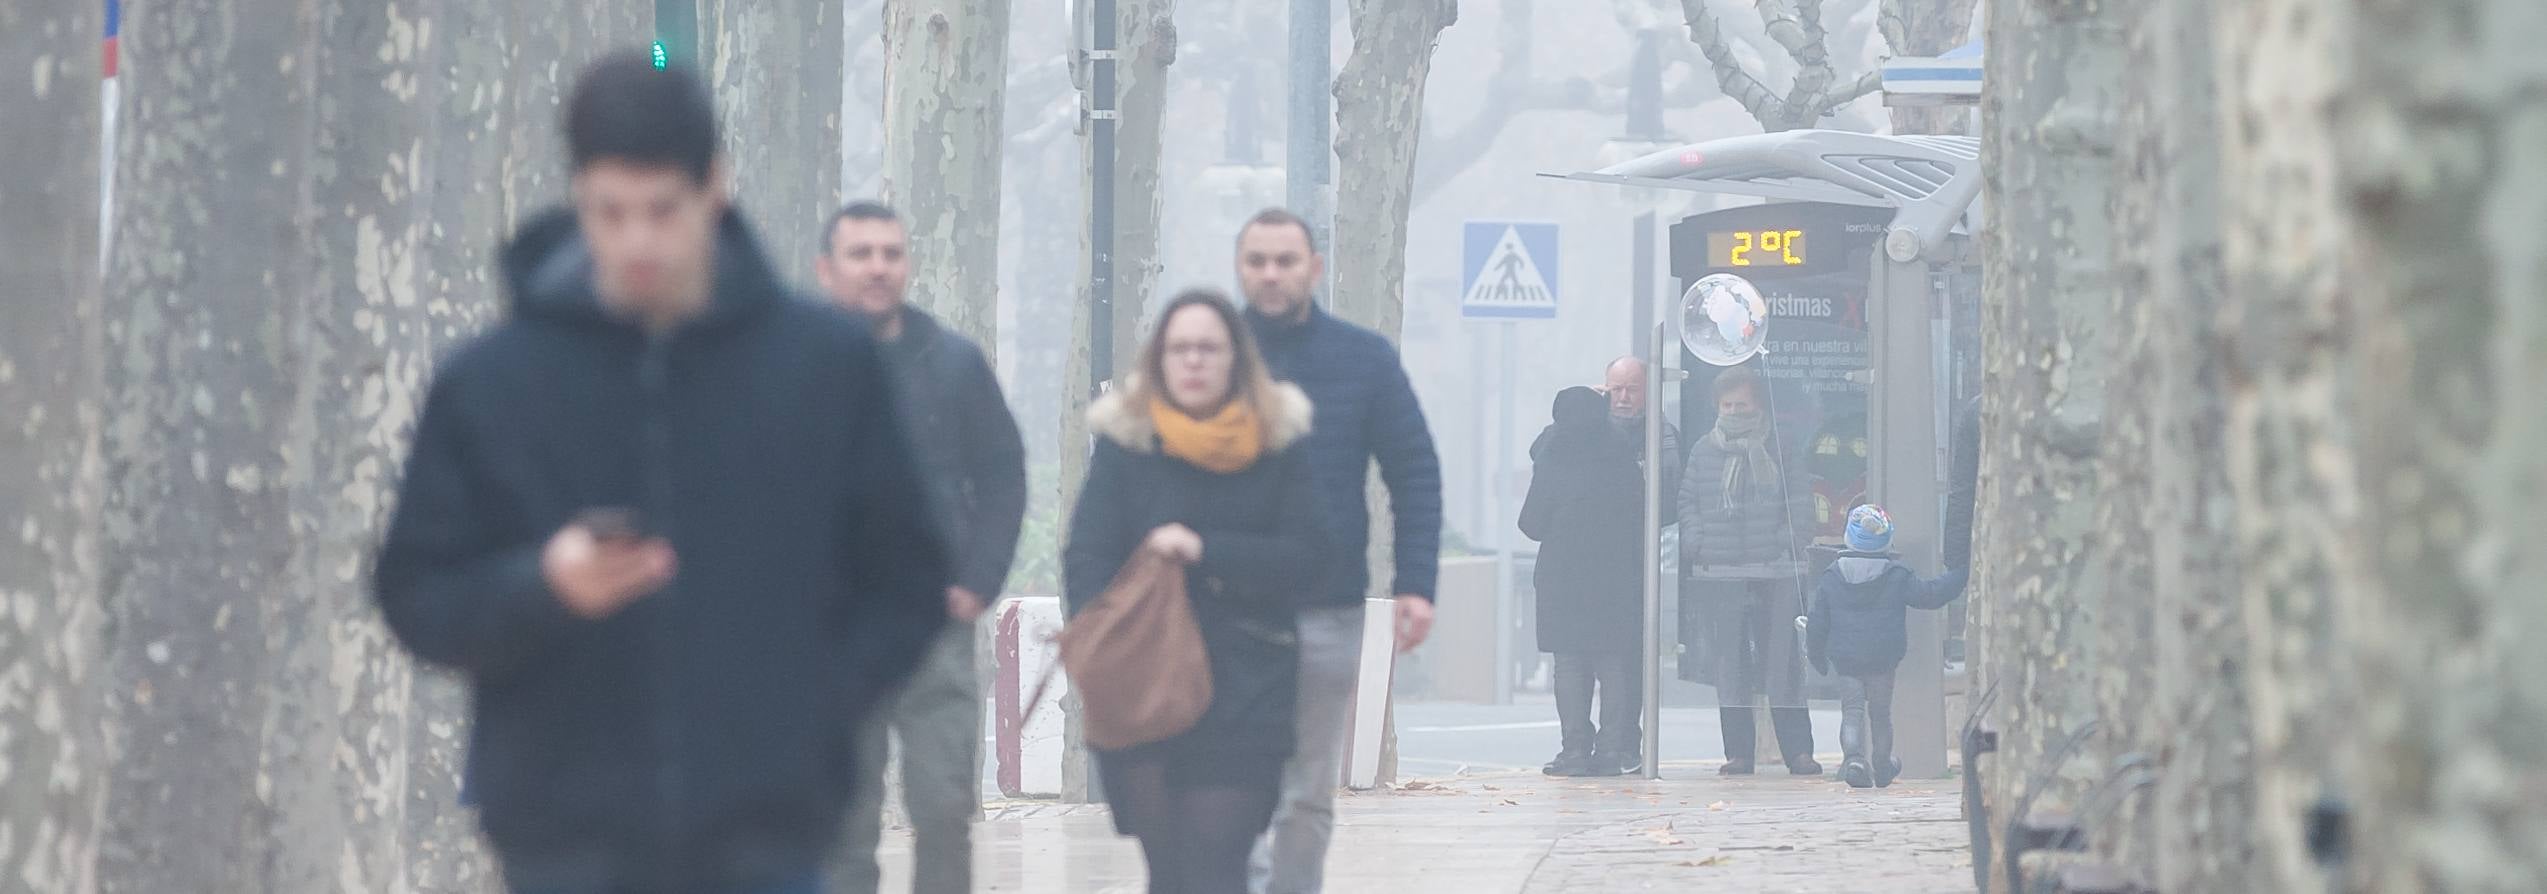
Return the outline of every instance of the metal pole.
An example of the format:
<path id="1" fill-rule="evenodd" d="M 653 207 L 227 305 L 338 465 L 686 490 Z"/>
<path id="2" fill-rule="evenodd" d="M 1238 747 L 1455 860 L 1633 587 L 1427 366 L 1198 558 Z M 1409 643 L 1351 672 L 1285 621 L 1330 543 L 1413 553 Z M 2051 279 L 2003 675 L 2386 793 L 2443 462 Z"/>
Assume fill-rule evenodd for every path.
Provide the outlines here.
<path id="1" fill-rule="evenodd" d="M 1112 329 L 1114 284 L 1116 125 L 1117 82 L 1116 77 L 1117 45 L 1116 0 L 1093 0 L 1089 60 L 1091 68 L 1090 235 L 1090 395 L 1100 394 L 1113 373 L 1115 361 Z"/>
<path id="2" fill-rule="evenodd" d="M 1286 162 L 1286 201 L 1290 208 L 1308 221 L 1315 241 L 1319 246 L 1331 246 L 1332 208 L 1330 180 L 1332 59 L 1331 28 L 1332 0 L 1293 0 L 1289 17 L 1290 86 Z"/>
<path id="3" fill-rule="evenodd" d="M 1517 590 L 1513 558 L 1516 524 L 1506 493 L 1512 465 L 1512 395 L 1514 387 L 1515 322 L 1498 322 L 1500 380 L 1494 414 L 1497 425 L 1491 433 L 1495 459 L 1487 477 L 1486 495 L 1492 506 L 1492 542 L 1496 551 L 1495 625 L 1496 704 L 1510 704 L 1521 682 L 1512 635 L 1517 621 L 1514 604 Z"/>
<path id="4" fill-rule="evenodd" d="M 1660 362 L 1660 357 L 1647 349 L 1643 337 L 1656 320 L 1656 238 L 1657 214 L 1649 210 L 1635 217 L 1631 225 L 1632 240 L 1630 265 L 1632 308 L 1631 342 L 1635 353 L 1643 357 L 1650 366 Z M 1648 394 L 1649 403 L 1655 398 Z"/>
<path id="5" fill-rule="evenodd" d="M 1894 550 L 1924 572 L 1935 568 L 1941 553 L 1942 486 L 1938 456 L 1941 444 L 1935 419 L 1939 397 L 1934 376 L 1934 318 L 1937 308 L 1925 260 L 1898 262 L 1878 254 L 1874 262 L 1869 296 L 1870 362 L 1876 377 L 1870 393 L 1870 435 L 1877 448 L 1870 458 L 1870 494 L 1896 518 L 1916 520 L 1895 535 Z M 1943 612 L 1913 611 L 1907 620 L 1907 657 L 1898 671 L 1894 704 L 1896 756 L 1902 761 L 1904 779 L 1932 779 L 1946 776 L 1948 728 L 1943 704 Z"/>
<path id="6" fill-rule="evenodd" d="M 1646 422 L 1644 436 L 1644 519 L 1643 561 L 1644 643 L 1643 730 L 1644 778 L 1660 779 L 1659 731 L 1662 699 L 1660 614 L 1661 610 L 1660 534 L 1661 530 L 1661 465 L 1667 458 L 1663 455 L 1660 398 L 1666 377 L 1663 372 L 1667 325 L 1655 324 L 1648 346 Z"/>

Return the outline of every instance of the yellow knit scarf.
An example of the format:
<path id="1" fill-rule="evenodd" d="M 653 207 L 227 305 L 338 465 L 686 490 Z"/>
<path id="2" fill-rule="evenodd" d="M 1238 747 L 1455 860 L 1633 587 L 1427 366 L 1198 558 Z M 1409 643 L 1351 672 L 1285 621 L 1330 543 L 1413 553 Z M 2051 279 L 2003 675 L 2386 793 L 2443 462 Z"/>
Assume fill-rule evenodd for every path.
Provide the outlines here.
<path id="1" fill-rule="evenodd" d="M 1249 401 L 1231 399 L 1218 413 L 1207 419 L 1196 419 L 1176 409 L 1163 400 L 1154 398 L 1150 403 L 1149 412 L 1165 454 L 1214 473 L 1227 474 L 1247 469 L 1255 463 L 1266 445 L 1263 424 Z"/>

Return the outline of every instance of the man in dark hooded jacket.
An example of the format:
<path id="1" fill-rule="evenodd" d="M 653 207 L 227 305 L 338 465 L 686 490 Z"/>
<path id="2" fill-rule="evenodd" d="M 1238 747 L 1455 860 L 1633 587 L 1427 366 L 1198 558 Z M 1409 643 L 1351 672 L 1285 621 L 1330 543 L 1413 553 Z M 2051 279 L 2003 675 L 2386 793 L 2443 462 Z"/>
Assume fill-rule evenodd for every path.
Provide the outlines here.
<path id="1" fill-rule="evenodd" d="M 376 569 L 375 594 L 392 632 L 421 659 L 465 673 L 474 691 L 468 781 L 508 883 L 522 892 L 812 894 L 851 787 L 852 731 L 878 697 L 906 676 L 943 622 L 950 563 L 897 418 L 883 361 L 861 321 L 787 291 L 728 202 L 713 113 L 704 86 L 684 70 L 657 71 L 643 55 L 618 55 L 587 70 L 566 109 L 575 208 L 533 217 L 503 253 L 511 316 L 443 362 L 426 396 L 400 496 Z"/>

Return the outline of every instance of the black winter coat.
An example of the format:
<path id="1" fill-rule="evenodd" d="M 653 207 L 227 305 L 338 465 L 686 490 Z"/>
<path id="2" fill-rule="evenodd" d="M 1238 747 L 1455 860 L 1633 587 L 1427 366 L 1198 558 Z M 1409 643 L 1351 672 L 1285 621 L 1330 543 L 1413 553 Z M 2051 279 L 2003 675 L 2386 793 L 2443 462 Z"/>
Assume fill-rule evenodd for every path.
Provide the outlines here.
<path id="1" fill-rule="evenodd" d="M 1808 616 L 1806 636 L 1808 655 L 1817 670 L 1856 677 L 1894 671 L 1906 655 L 1906 612 L 1910 609 L 1940 609 L 1962 594 L 1967 574 L 1958 568 L 1937 579 L 1924 579 L 1889 555 L 1846 552 L 1819 577 Z"/>
<path id="2" fill-rule="evenodd" d="M 864 325 L 836 308 L 790 297 L 734 213 L 721 223 L 711 304 L 703 316 L 658 339 L 603 310 L 592 291 L 589 257 L 570 212 L 534 218 L 504 252 L 512 316 L 444 361 L 430 386 L 373 584 L 389 629 L 422 660 L 464 672 L 474 690 L 468 781 L 508 883 L 525 890 L 701 891 L 755 883 L 821 864 L 852 788 L 852 732 L 878 696 L 900 683 L 942 624 L 949 565 L 889 397 L 887 372 Z M 582 510 L 629 507 L 678 554 L 678 578 L 602 621 L 572 616 L 542 578 L 542 546 Z"/>
<path id="3" fill-rule="evenodd" d="M 1201 561 L 1187 570 L 1188 592 L 1205 642 L 1213 680 L 1213 702 L 1194 728 L 1176 737 L 1131 750 L 1205 760 L 1239 757 L 1276 765 L 1292 751 L 1298 659 L 1297 616 L 1320 577 L 1314 561 L 1326 546 L 1306 457 L 1298 445 L 1312 420 L 1308 399 L 1289 386 L 1282 386 L 1289 412 L 1268 424 L 1269 451 L 1248 468 L 1228 475 L 1210 472 L 1161 453 L 1146 408 L 1128 407 L 1121 391 L 1100 399 L 1089 411 L 1090 429 L 1099 436 L 1072 520 L 1064 558 L 1067 608 L 1073 613 L 1098 598 L 1155 527 L 1179 522 L 1197 532 L 1204 548 Z"/>
<path id="4" fill-rule="evenodd" d="M 1376 459 L 1393 515 L 1395 579 L 1387 592 L 1433 598 L 1437 579 L 1442 519 L 1441 477 L 1433 440 L 1396 348 L 1381 335 L 1336 318 L 1313 304 L 1307 321 L 1295 325 L 1247 313 L 1247 321 L 1274 376 L 1297 385 L 1315 404 L 1315 427 L 1302 445 L 1314 478 L 1329 547 L 1318 561 L 1326 576 L 1305 604 L 1310 607 L 1359 607 L 1371 580 L 1367 555 L 1370 523 L 1366 489 L 1371 464 Z"/>
<path id="5" fill-rule="evenodd" d="M 990 601 L 1001 597 L 1014 558 L 1026 505 L 1025 453 L 1021 435 L 986 356 L 976 344 L 916 307 L 905 308 L 902 336 L 884 347 L 901 387 L 902 415 L 914 444 L 917 461 L 929 472 L 955 558 L 956 584 Z"/>
<path id="6" fill-rule="evenodd" d="M 1610 429 L 1600 395 L 1587 388 L 1570 388 L 1557 397 L 1554 422 L 1533 445 L 1533 477 L 1519 517 L 1520 531 L 1541 545 L 1535 565 L 1537 645 L 1542 652 L 1577 654 L 1621 654 L 1639 649 L 1642 624 L 1643 482 L 1635 452 Z"/>

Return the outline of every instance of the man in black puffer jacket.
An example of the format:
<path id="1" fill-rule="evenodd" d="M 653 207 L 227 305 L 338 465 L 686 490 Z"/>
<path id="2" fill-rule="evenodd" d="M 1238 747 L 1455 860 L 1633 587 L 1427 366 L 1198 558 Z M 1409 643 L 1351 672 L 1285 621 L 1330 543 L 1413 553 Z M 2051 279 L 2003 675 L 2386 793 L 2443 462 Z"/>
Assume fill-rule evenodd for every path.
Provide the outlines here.
<path id="1" fill-rule="evenodd" d="M 727 201 L 710 99 L 696 78 L 632 54 L 601 61 L 581 78 L 566 112 L 576 208 L 533 217 L 503 253 L 511 317 L 446 359 L 432 381 L 373 583 L 387 625 L 422 660 L 463 672 L 474 690 L 468 781 L 506 881 L 518 891 L 577 893 L 812 894 L 851 787 L 851 732 L 870 706 L 908 673 L 943 622 L 950 565 L 897 417 L 883 360 L 860 320 L 786 290 Z"/>
<path id="2" fill-rule="evenodd" d="M 1325 857 L 1333 825 L 1333 795 L 1345 755 L 1345 734 L 1360 661 L 1370 524 L 1365 487 L 1376 459 L 1394 520 L 1395 599 L 1396 645 L 1402 653 L 1424 641 L 1432 623 L 1442 512 L 1439 464 L 1420 405 L 1395 349 L 1384 336 L 1329 315 L 1312 296 L 1325 268 L 1305 221 L 1283 209 L 1267 209 L 1242 228 L 1236 267 L 1248 298 L 1247 322 L 1275 376 L 1298 385 L 1315 405 L 1313 430 L 1302 445 L 1312 471 L 1330 547 L 1320 560 L 1324 583 L 1305 595 L 1300 619 L 1299 736 L 1272 833 L 1256 854 L 1250 888 L 1258 894 L 1310 894 L 1322 890 Z"/>

